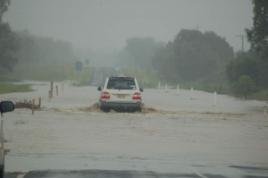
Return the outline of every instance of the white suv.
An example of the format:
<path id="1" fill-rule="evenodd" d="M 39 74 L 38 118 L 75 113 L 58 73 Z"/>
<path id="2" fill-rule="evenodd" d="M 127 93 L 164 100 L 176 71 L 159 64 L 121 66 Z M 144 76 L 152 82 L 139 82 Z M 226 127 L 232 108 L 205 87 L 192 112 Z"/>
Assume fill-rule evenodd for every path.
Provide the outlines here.
<path id="1" fill-rule="evenodd" d="M 129 77 L 108 77 L 105 82 L 103 88 L 99 87 L 98 88 L 99 91 L 101 91 L 100 97 L 99 99 L 100 109 L 105 112 L 109 112 L 111 108 L 112 109 L 118 111 L 118 110 L 137 111 L 141 111 L 142 103 L 142 98 L 141 93 L 144 89 L 140 88 L 136 79 L 137 78 Z"/>

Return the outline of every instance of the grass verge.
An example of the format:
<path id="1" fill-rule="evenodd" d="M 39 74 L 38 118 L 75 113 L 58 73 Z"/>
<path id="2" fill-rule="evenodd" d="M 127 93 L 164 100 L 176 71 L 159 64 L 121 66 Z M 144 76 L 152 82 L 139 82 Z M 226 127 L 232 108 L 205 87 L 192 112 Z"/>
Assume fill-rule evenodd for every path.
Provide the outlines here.
<path id="1" fill-rule="evenodd" d="M 27 84 L 15 84 L 5 83 L 1 83 L 0 86 L 0 94 L 6 93 L 21 92 L 27 92 L 32 91 L 31 85 Z"/>

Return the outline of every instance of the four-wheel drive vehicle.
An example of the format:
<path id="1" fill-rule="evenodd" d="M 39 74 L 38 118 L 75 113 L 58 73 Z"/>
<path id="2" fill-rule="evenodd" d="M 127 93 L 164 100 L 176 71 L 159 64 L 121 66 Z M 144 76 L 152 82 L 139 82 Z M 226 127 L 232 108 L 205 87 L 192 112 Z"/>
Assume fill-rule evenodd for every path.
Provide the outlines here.
<path id="1" fill-rule="evenodd" d="M 111 108 L 112 109 L 118 111 L 118 110 L 137 111 L 141 111 L 142 103 L 142 99 L 141 92 L 143 91 L 139 86 L 137 81 L 136 78 L 130 77 L 108 77 L 105 82 L 103 88 L 99 87 L 98 90 L 101 91 L 100 97 L 99 100 L 100 108 L 102 111 L 109 112 Z"/>

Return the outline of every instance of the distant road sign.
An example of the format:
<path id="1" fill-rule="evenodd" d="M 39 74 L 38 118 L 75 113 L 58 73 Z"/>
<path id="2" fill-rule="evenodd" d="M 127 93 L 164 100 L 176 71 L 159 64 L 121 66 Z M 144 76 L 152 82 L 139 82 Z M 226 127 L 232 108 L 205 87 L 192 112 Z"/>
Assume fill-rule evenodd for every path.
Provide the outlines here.
<path id="1" fill-rule="evenodd" d="M 83 65 L 84 64 L 80 61 L 77 61 L 75 64 L 76 71 L 82 71 Z"/>

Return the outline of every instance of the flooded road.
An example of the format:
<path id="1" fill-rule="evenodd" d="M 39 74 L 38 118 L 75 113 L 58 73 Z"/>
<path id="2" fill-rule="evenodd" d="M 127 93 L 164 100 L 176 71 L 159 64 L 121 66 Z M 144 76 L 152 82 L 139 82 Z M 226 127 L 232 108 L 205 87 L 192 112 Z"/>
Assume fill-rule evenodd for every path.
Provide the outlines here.
<path id="1" fill-rule="evenodd" d="M 213 94 L 199 91 L 160 89 L 147 89 L 143 94 L 143 98 L 146 109 L 141 113 L 102 113 L 96 108 L 90 107 L 97 102 L 99 93 L 95 87 L 75 87 L 65 84 L 64 89 L 60 89 L 59 95 L 49 101 L 48 96 L 49 84 L 36 82 L 33 87 L 35 91 L 27 93 L 16 93 L 0 95 L 1 99 L 10 99 L 17 101 L 42 96 L 42 109 L 32 115 L 30 110 L 24 109 L 19 109 L 5 115 L 5 136 L 7 140 L 7 146 L 10 150 L 6 158 L 6 171 L 11 172 L 25 172 L 33 170 L 114 170 L 153 171 L 163 175 L 169 173 L 191 175 L 198 177 L 210 177 L 205 175 L 221 175 L 225 177 L 268 176 L 268 118 L 264 102 L 239 100 L 229 96 Z"/>

